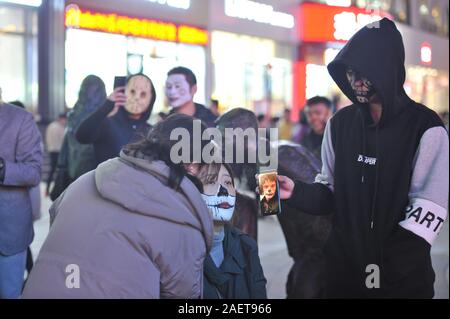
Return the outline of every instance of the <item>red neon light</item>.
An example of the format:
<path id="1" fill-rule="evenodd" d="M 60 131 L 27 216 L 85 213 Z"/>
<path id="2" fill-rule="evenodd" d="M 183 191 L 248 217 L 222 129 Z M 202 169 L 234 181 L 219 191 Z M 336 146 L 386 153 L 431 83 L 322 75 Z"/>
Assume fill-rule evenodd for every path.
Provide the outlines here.
<path id="1" fill-rule="evenodd" d="M 300 40 L 306 42 L 346 42 L 350 38 L 345 35 L 350 35 L 361 27 L 371 22 L 375 19 L 386 17 L 390 18 L 389 14 L 372 10 L 367 10 L 354 7 L 339 7 L 313 3 L 303 3 L 300 7 L 298 17 L 298 29 Z"/>

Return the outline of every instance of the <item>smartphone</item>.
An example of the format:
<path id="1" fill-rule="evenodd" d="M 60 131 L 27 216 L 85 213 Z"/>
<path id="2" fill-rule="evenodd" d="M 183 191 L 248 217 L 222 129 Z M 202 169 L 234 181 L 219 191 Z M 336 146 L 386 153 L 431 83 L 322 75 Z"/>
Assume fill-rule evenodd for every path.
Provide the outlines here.
<path id="1" fill-rule="evenodd" d="M 125 76 L 115 76 L 114 81 L 114 87 L 112 88 L 116 89 L 118 87 L 125 87 L 126 85 L 127 77 Z"/>
<path id="2" fill-rule="evenodd" d="M 266 172 L 261 172 L 258 177 L 259 187 L 259 199 L 261 215 L 264 216 L 272 215 L 276 215 L 281 213 L 281 203 L 279 193 L 279 184 L 276 171 L 270 171 Z"/>

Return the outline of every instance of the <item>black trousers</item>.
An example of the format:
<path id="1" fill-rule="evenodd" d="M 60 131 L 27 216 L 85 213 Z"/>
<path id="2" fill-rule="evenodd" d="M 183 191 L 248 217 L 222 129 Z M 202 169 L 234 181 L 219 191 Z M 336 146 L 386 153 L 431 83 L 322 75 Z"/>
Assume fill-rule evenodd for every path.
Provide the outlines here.
<path id="1" fill-rule="evenodd" d="M 51 152 L 49 153 L 50 157 L 50 164 L 51 166 L 49 174 L 47 180 L 46 192 L 49 193 L 50 186 L 53 180 L 53 177 L 56 170 L 59 154 L 59 152 Z"/>

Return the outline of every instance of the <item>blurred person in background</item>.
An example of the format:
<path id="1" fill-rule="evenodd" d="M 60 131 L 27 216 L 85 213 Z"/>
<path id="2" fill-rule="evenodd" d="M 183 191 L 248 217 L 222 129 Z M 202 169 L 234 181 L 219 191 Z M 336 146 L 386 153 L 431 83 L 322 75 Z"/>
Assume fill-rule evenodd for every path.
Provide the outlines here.
<path id="1" fill-rule="evenodd" d="M 190 69 L 180 66 L 172 69 L 167 73 L 167 78 L 165 86 L 165 94 L 169 104 L 172 108 L 169 114 L 184 114 L 199 119 L 209 127 L 214 127 L 214 121 L 216 120 L 217 116 L 213 114 L 211 110 L 200 104 L 194 102 L 194 97 L 197 91 L 197 80 L 195 75 Z"/>
<path id="2" fill-rule="evenodd" d="M 2 102 L 0 88 L 0 126 L 1 130 L 0 139 L 0 249 L 0 299 L 7 298 L 18 298 L 21 294 L 27 258 L 27 249 L 34 238 L 33 225 L 33 206 L 30 194 L 30 189 L 40 184 L 42 160 L 42 142 L 41 135 L 31 114 L 22 108 Z"/>
<path id="3" fill-rule="evenodd" d="M 67 117 L 65 113 L 63 113 L 58 116 L 58 119 L 52 122 L 47 128 L 45 137 L 46 143 L 47 151 L 50 157 L 50 171 L 47 179 L 46 190 L 46 196 L 50 195 L 49 194 L 50 186 L 53 180 L 53 176 L 56 170 L 59 154 L 61 150 L 64 138 Z"/>
<path id="4" fill-rule="evenodd" d="M 101 163 L 107 160 L 118 156 L 122 147 L 131 142 L 139 140 L 146 136 L 151 127 L 148 123 L 156 98 L 156 93 L 152 82 L 150 78 L 142 73 L 130 76 L 127 80 L 126 87 L 118 87 L 109 96 L 104 104 L 82 122 L 76 132 L 76 137 L 81 144 L 93 144 L 96 161 L 96 166 Z"/>
<path id="5" fill-rule="evenodd" d="M 285 140 L 289 141 L 292 139 L 293 133 L 293 128 L 294 128 L 293 124 L 291 120 L 291 110 L 287 108 L 286 107 L 283 114 L 283 118 L 280 120 L 278 128 L 279 128 L 279 134 L 278 138 L 281 140 Z"/>
<path id="6" fill-rule="evenodd" d="M 94 170 L 84 175 L 71 184 L 50 208 L 51 228 L 24 289 L 23 298 L 134 298 L 160 298 L 199 299 L 203 293 L 203 262 L 213 242 L 213 221 L 199 190 L 200 184 L 194 176 L 201 168 L 203 163 L 192 163 L 194 148 L 193 137 L 194 118 L 184 115 L 176 114 L 157 124 L 146 138 L 136 143 L 125 146 L 118 157 L 102 163 Z M 175 128 L 184 128 L 189 134 L 189 162 L 175 163 L 170 156 L 172 147 L 180 141 L 169 138 Z M 68 289 L 66 268 L 70 264 L 79 266 L 79 280 L 74 282 L 76 289 Z M 200 147 L 204 147 L 208 141 L 202 141 Z M 207 126 L 201 125 L 201 134 Z"/>
<path id="7" fill-rule="evenodd" d="M 298 145 L 303 138 L 310 130 L 304 108 L 299 113 L 299 119 L 298 123 L 294 125 L 293 132 L 293 136 L 292 140 L 295 144 L 296 142 Z"/>
<path id="8" fill-rule="evenodd" d="M 216 118 L 220 116 L 219 107 L 219 101 L 215 99 L 211 99 L 210 108 L 209 108 L 211 111 L 216 117 Z"/>
<path id="9" fill-rule="evenodd" d="M 39 184 L 29 189 L 29 193 L 31 201 L 33 222 L 41 218 L 41 195 L 40 186 Z M 30 247 L 27 248 L 26 269 L 28 276 L 33 266 L 33 256 Z M 16 100 L 8 103 L 17 106 L 26 110 L 26 106 L 20 101 Z M 44 147 L 45 146 L 41 145 L 42 153 L 44 153 Z"/>
<path id="10" fill-rule="evenodd" d="M 310 99 L 306 102 L 305 113 L 308 124 L 310 128 L 309 132 L 298 142 L 312 152 L 317 158 L 321 159 L 321 147 L 325 129 L 327 122 L 330 118 L 332 114 L 332 106 L 331 102 L 328 98 L 324 97 L 317 96 Z"/>
<path id="11" fill-rule="evenodd" d="M 64 191 L 69 184 L 85 173 L 96 168 L 96 161 L 93 144 L 81 144 L 76 138 L 76 132 L 82 122 L 103 105 L 106 99 L 105 83 L 97 75 L 88 75 L 81 83 L 77 101 L 72 109 L 68 114 L 66 131 L 61 150 L 58 159 L 57 170 L 54 187 L 51 191 L 50 198 L 54 201 Z"/>

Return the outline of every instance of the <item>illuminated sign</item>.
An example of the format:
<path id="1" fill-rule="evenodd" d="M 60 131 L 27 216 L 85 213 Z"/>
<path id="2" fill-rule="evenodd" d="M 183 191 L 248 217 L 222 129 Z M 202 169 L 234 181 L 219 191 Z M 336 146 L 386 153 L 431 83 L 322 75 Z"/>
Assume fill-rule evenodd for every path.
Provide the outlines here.
<path id="1" fill-rule="evenodd" d="M 76 5 L 69 5 L 66 10 L 65 24 L 67 28 L 74 28 L 118 34 L 128 36 L 147 38 L 157 40 L 199 45 L 207 45 L 209 39 L 207 31 L 199 28 L 154 20 L 128 17 L 124 15 L 120 15 L 113 13 L 105 13 L 93 12 L 81 9 Z"/>
<path id="2" fill-rule="evenodd" d="M 372 27 L 377 27 L 376 22 L 385 17 L 391 18 L 388 14 L 378 11 L 361 9 L 354 7 L 345 8 L 341 7 L 310 3 L 303 3 L 300 8 L 299 19 L 302 23 L 298 27 L 301 40 L 307 42 L 346 42 L 360 29 L 367 24 L 374 23 Z"/>
<path id="3" fill-rule="evenodd" d="M 273 6 L 252 1 L 248 0 L 225 0 L 225 13 L 227 16 L 250 20 L 255 22 L 269 24 L 274 26 L 286 28 L 291 29 L 295 26 L 295 20 L 294 16 L 286 13 L 280 12 L 274 10 Z"/>
<path id="4" fill-rule="evenodd" d="M 423 43 L 421 46 L 421 60 L 422 64 L 429 65 L 433 64 L 432 63 L 432 48 L 430 44 L 428 43 Z"/>
<path id="5" fill-rule="evenodd" d="M 31 6 L 35 7 L 39 7 L 42 3 L 42 1 L 40 0 L 0 0 L 0 3 L 3 2 L 17 4 Z"/>
<path id="6" fill-rule="evenodd" d="M 175 8 L 181 9 L 185 9 L 186 10 L 190 8 L 190 0 L 147 0 L 147 1 L 158 4 L 165 5 Z"/>

